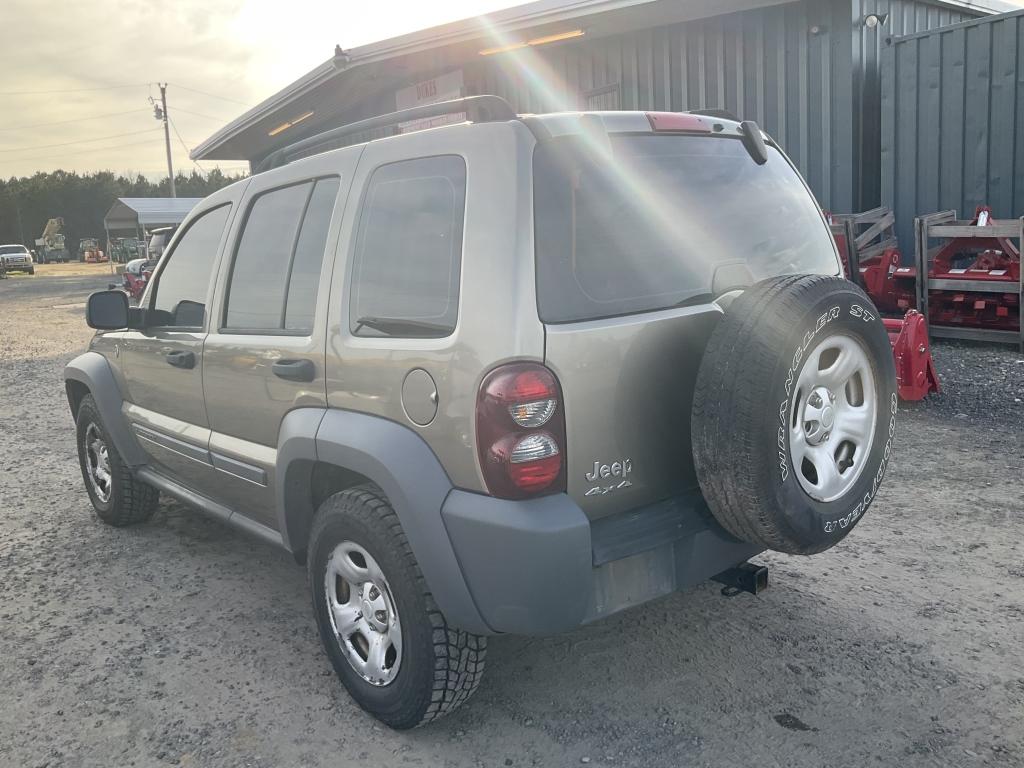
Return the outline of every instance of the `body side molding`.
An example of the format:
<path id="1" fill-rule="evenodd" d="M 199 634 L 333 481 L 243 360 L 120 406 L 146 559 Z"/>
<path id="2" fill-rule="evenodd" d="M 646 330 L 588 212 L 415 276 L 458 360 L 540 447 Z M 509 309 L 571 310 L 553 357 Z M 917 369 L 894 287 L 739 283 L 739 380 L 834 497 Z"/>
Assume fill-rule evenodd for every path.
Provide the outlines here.
<path id="1" fill-rule="evenodd" d="M 276 547 L 283 547 L 282 537 L 277 532 L 248 517 L 226 507 L 148 467 L 143 467 L 137 471 L 136 475 L 139 479 L 214 519 L 254 536 Z"/>

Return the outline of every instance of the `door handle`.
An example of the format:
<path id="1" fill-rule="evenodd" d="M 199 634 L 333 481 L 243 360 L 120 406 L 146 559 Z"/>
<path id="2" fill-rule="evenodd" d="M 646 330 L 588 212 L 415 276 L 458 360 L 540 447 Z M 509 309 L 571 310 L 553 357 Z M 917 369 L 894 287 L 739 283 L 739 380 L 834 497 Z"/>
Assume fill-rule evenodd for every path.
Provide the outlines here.
<path id="1" fill-rule="evenodd" d="M 315 365 L 311 360 L 303 359 L 282 359 L 273 363 L 272 370 L 275 376 L 287 380 L 299 382 L 311 382 L 314 380 L 316 371 Z"/>
<path id="2" fill-rule="evenodd" d="M 185 351 L 177 350 L 168 352 L 165 357 L 167 363 L 172 366 L 185 369 L 192 369 L 195 365 L 195 354 L 190 351 Z"/>

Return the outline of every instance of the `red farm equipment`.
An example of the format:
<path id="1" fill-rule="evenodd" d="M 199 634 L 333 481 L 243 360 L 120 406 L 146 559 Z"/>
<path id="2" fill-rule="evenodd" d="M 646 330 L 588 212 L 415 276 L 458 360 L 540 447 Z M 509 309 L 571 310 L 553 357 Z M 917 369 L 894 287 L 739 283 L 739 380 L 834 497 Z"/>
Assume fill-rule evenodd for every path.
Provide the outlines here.
<path id="1" fill-rule="evenodd" d="M 958 220 L 956 211 L 947 211 L 918 218 L 915 223 L 916 249 L 916 274 L 923 277 L 916 282 L 916 305 L 927 319 L 932 335 L 939 337 L 1014 343 L 1024 353 L 1024 329 L 1021 324 L 1021 299 L 1024 288 L 1022 281 L 1020 250 L 1024 237 L 1024 219 L 996 220 L 987 206 L 979 206 L 972 220 Z M 932 240 L 941 240 L 940 244 L 932 248 Z"/>
<path id="2" fill-rule="evenodd" d="M 901 253 L 893 229 L 896 220 L 890 209 L 882 207 L 858 214 L 829 216 L 833 234 L 836 240 L 847 276 L 862 287 L 869 294 L 879 310 L 884 314 L 901 315 L 916 307 L 916 268 L 901 265 Z"/>
<path id="3" fill-rule="evenodd" d="M 829 215 L 829 222 L 841 256 L 847 277 L 864 288 L 881 313 L 897 316 L 883 319 L 892 347 L 897 372 L 898 390 L 901 400 L 920 401 L 930 392 L 940 392 L 940 386 L 931 356 L 926 319 L 916 308 L 916 270 L 911 267 L 903 267 L 897 241 L 893 233 L 894 217 L 890 209 L 878 208 L 861 214 L 843 215 Z"/>

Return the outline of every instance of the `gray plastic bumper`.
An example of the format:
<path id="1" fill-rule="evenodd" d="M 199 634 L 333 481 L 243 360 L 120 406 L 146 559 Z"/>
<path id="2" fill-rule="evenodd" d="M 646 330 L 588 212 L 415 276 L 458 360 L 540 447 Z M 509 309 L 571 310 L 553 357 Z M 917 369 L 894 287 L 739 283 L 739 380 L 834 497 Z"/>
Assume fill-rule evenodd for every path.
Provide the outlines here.
<path id="1" fill-rule="evenodd" d="M 477 607 L 489 627 L 498 632 L 532 635 L 552 634 L 572 629 L 583 622 L 591 602 L 592 578 L 592 555 L 589 519 L 567 495 L 560 494 L 527 501 L 508 501 L 454 489 L 442 507 L 442 516 L 464 576 Z"/>
<path id="2" fill-rule="evenodd" d="M 450 492 L 441 513 L 466 584 L 481 617 L 494 632 L 544 636 L 561 632 L 704 581 L 754 556 L 761 548 L 734 539 L 712 519 L 698 491 L 591 522 L 571 498 L 564 493 L 528 501 L 508 501 L 457 490 Z"/>

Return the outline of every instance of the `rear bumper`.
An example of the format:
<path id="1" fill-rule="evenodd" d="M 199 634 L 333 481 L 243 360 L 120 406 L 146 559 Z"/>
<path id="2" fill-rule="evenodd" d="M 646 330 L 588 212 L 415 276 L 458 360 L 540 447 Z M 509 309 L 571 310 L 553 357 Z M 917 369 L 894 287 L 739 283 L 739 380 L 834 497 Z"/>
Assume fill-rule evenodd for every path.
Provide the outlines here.
<path id="1" fill-rule="evenodd" d="M 553 635 L 700 582 L 759 553 L 759 547 L 734 540 L 712 519 L 699 493 L 689 494 L 591 522 L 570 497 L 562 494 L 526 501 L 507 501 L 455 489 L 449 494 L 442 509 L 442 517 L 464 577 L 481 617 L 494 632 L 530 635 Z"/>

